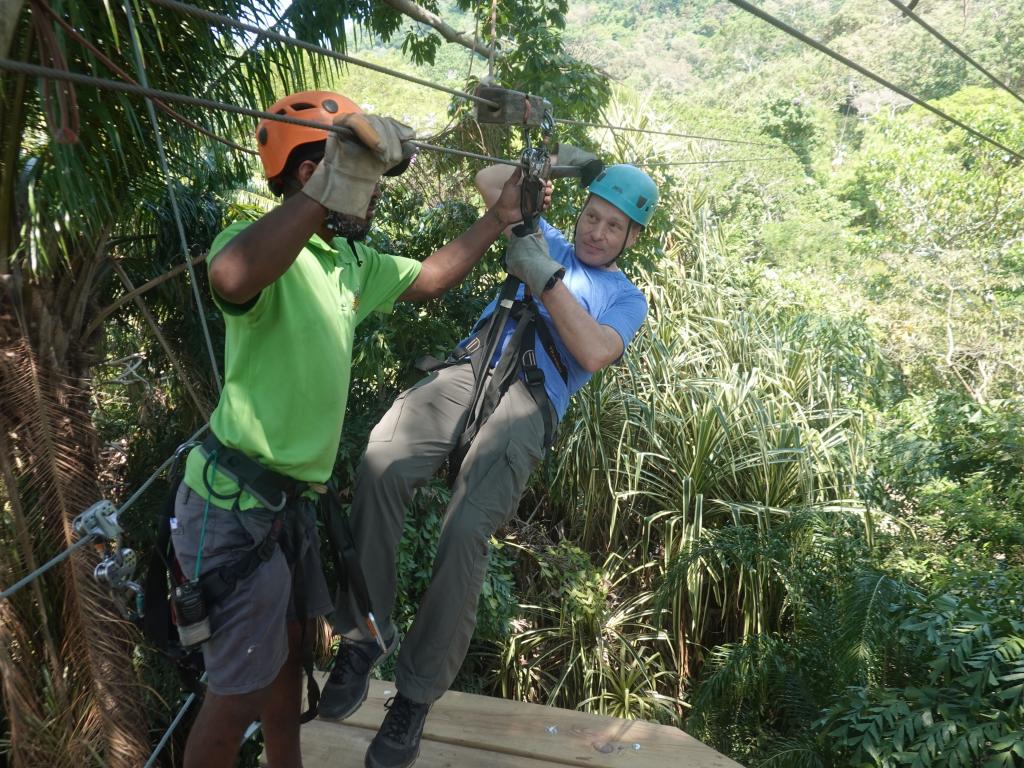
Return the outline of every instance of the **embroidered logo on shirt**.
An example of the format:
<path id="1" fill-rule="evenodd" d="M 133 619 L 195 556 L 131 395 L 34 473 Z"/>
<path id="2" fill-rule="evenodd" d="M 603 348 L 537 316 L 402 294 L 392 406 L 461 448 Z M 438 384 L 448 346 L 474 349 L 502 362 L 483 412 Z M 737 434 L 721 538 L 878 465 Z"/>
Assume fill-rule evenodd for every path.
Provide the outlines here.
<path id="1" fill-rule="evenodd" d="M 360 300 L 360 294 L 356 292 L 353 296 L 352 305 L 352 311 L 357 312 L 359 308 Z"/>

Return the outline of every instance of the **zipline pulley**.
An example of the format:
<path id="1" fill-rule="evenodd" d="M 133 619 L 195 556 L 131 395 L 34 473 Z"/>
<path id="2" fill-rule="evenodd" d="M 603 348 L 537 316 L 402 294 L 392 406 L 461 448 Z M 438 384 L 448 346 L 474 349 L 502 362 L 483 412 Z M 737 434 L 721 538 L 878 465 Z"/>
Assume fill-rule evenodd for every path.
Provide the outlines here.
<path id="1" fill-rule="evenodd" d="M 550 153 L 547 146 L 554 132 L 555 124 L 551 103 L 541 97 L 497 86 L 481 84 L 476 88 L 476 95 L 498 105 L 494 107 L 478 103 L 476 107 L 476 121 L 485 124 L 495 124 L 520 127 L 523 132 L 523 149 L 518 164 L 522 173 L 521 202 L 522 223 L 513 229 L 517 237 L 536 232 L 536 221 L 542 209 L 546 183 L 551 173 Z M 540 129 L 541 140 L 537 146 L 531 142 L 531 132 L 535 129 Z"/>
<path id="2" fill-rule="evenodd" d="M 75 518 L 73 522 L 73 529 L 80 538 L 91 537 L 98 537 L 108 540 L 117 540 L 122 533 L 122 529 L 117 519 L 117 508 L 108 500 L 101 500 L 91 506 Z"/>
<path id="3" fill-rule="evenodd" d="M 497 108 L 477 102 L 475 118 L 478 123 L 541 128 L 546 133 L 550 133 L 553 127 L 552 106 L 548 100 L 502 87 L 480 84 L 474 94 L 481 98 L 496 103 Z M 550 122 L 550 128 L 544 130 L 547 122 Z"/>
<path id="4" fill-rule="evenodd" d="M 134 550 L 122 546 L 111 552 L 108 546 L 108 553 L 95 568 L 93 574 L 95 579 L 109 590 L 122 614 L 130 620 L 141 618 L 143 610 L 142 598 L 144 590 L 140 584 L 133 580 L 138 563 L 138 557 Z"/>

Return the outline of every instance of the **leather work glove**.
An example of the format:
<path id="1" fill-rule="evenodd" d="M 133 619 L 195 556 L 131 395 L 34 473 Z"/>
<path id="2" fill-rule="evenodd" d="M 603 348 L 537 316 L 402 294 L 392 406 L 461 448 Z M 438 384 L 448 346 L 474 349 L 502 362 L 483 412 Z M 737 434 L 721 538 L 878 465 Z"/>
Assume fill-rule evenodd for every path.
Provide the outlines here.
<path id="1" fill-rule="evenodd" d="M 391 118 L 354 113 L 343 115 L 340 124 L 353 132 L 360 143 L 374 151 L 382 162 L 388 163 L 388 168 L 383 175 L 396 176 L 405 171 L 416 149 L 410 142 L 416 135 L 414 129 Z"/>
<path id="2" fill-rule="evenodd" d="M 510 237 L 506 255 L 506 267 L 509 274 L 521 280 L 527 285 L 534 296 L 540 296 L 555 277 L 561 277 L 565 271 L 561 264 L 551 258 L 543 235 L 538 232 L 524 237 Z"/>
<path id="3" fill-rule="evenodd" d="M 580 169 L 580 181 L 581 187 L 586 188 L 604 170 L 604 164 L 593 153 L 568 144 L 560 144 L 557 153 L 557 165 L 563 165 L 572 166 Z"/>
<path id="4" fill-rule="evenodd" d="M 324 158 L 302 189 L 303 193 L 325 206 L 330 211 L 364 219 L 374 191 L 382 175 L 405 161 L 405 150 L 402 144 L 415 136 L 412 129 L 391 119 L 365 115 L 345 114 L 335 120 L 334 125 L 350 129 L 353 138 L 348 139 L 332 131 L 327 138 Z"/>

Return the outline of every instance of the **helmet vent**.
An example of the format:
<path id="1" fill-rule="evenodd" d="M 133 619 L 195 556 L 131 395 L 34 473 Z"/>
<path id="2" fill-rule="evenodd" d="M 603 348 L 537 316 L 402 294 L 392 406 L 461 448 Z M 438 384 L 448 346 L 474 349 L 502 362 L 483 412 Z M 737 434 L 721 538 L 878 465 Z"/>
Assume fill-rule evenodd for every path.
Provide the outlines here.
<path id="1" fill-rule="evenodd" d="M 277 110 L 275 114 L 281 115 L 285 115 L 286 114 L 286 110 L 284 108 L 280 108 L 282 109 Z"/>
<path id="2" fill-rule="evenodd" d="M 315 108 L 315 105 L 305 102 L 295 103 L 296 104 L 291 105 L 293 110 L 298 111 L 311 109 Z"/>
<path id="3" fill-rule="evenodd" d="M 645 196 L 638 196 L 636 204 L 638 208 L 642 208 L 646 205 L 648 201 Z"/>
<path id="4" fill-rule="evenodd" d="M 267 128 L 264 126 L 259 129 L 258 136 L 258 140 L 261 145 L 266 145 L 268 138 L 268 133 Z"/>

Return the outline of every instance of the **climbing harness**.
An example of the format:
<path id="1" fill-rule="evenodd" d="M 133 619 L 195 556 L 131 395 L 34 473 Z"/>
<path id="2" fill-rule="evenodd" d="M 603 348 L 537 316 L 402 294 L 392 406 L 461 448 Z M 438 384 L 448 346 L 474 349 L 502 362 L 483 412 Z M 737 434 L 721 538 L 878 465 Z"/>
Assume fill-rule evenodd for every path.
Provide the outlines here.
<path id="1" fill-rule="evenodd" d="M 474 389 L 466 425 L 449 457 L 448 466 L 448 483 L 452 486 L 474 438 L 493 412 L 511 385 L 521 377 L 541 412 L 544 423 L 544 448 L 551 447 L 557 430 L 557 417 L 546 392 L 544 371 L 537 364 L 536 345 L 538 340 L 564 382 L 568 383 L 568 370 L 556 347 L 552 333 L 531 296 L 527 294 L 521 299 L 516 298 L 521 282 L 513 276 L 508 276 L 499 290 L 494 311 L 478 321 L 470 336 L 443 361 L 430 356 L 420 357 L 415 366 L 425 373 L 457 365 L 470 364 L 474 374 Z M 515 321 L 516 325 L 500 358 L 492 369 L 490 363 L 495 355 L 509 320 Z"/>
<path id="2" fill-rule="evenodd" d="M 472 441 L 514 381 L 521 377 L 541 412 L 544 422 L 544 448 L 551 447 L 557 428 L 557 417 L 546 392 L 544 371 L 537 364 L 536 344 L 538 340 L 564 381 L 568 383 L 568 369 L 557 350 L 552 333 L 529 292 L 525 290 L 523 299 L 516 299 L 522 282 L 509 274 L 500 288 L 493 311 L 477 323 L 470 335 L 444 362 L 428 356 L 417 361 L 417 367 L 425 372 L 460 364 L 471 364 L 474 376 L 474 386 L 467 422 L 449 458 L 449 485 L 453 484 Z M 477 106 L 478 122 L 517 124 L 523 129 L 524 145 L 519 164 L 522 175 L 520 205 L 522 222 L 512 228 L 515 236 L 522 237 L 536 232 L 551 167 L 548 146 L 552 139 L 555 124 L 550 103 L 537 97 L 493 86 L 479 86 L 476 94 L 497 103 L 497 108 Z M 491 364 L 510 320 L 516 324 L 500 358 L 492 368 Z M 542 140 L 536 147 L 531 143 L 530 128 L 540 128 Z M 578 175 L 580 169 L 566 169 L 562 176 Z"/>
<path id="3" fill-rule="evenodd" d="M 197 557 L 196 574 L 184 574 L 174 556 L 170 533 L 176 496 L 183 474 L 179 464 L 172 473 L 170 490 L 159 522 L 157 543 L 150 560 L 141 622 L 144 633 L 166 654 L 178 663 L 187 686 L 194 691 L 202 665 L 196 650 L 209 636 L 208 609 L 226 598 L 240 582 L 248 578 L 280 548 L 294 571 L 292 596 L 302 633 L 301 644 L 307 683 L 308 709 L 302 716 L 302 723 L 315 717 L 320 691 L 313 675 L 312 643 L 306 632 L 307 606 L 299 547 L 313 521 L 294 511 L 296 503 L 315 503 L 328 532 L 333 557 L 343 590 L 350 591 L 363 614 L 368 630 L 379 644 L 383 643 L 349 529 L 334 487 L 299 481 L 265 467 L 243 453 L 223 444 L 212 432 L 199 447 L 205 457 L 203 480 L 208 497 L 231 502 L 235 514 L 246 514 L 237 507 L 242 493 L 248 493 L 274 515 L 263 539 L 232 561 L 201 574 Z M 239 486 L 233 494 L 220 494 L 212 487 L 213 475 L 219 473 Z M 177 451 L 180 458 L 197 444 L 185 444 Z M 178 627 L 178 641 L 173 640 L 171 623 Z M 316 503 L 310 497 L 313 493 L 318 496 Z"/>

